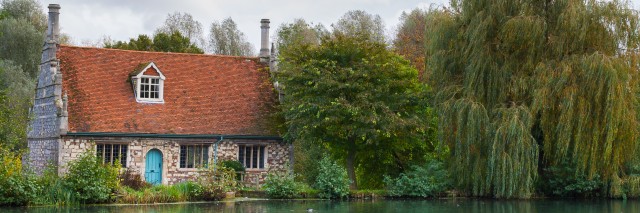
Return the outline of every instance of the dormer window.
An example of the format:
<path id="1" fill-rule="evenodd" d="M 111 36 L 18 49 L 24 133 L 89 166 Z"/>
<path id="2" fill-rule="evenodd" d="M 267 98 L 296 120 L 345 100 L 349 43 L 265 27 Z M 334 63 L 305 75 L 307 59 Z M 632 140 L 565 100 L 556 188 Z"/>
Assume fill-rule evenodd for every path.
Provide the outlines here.
<path id="1" fill-rule="evenodd" d="M 131 76 L 132 84 L 136 99 L 137 102 L 144 103 L 164 103 L 163 94 L 163 88 L 165 77 L 162 73 L 153 62 L 146 64 L 142 64 L 135 69 Z"/>

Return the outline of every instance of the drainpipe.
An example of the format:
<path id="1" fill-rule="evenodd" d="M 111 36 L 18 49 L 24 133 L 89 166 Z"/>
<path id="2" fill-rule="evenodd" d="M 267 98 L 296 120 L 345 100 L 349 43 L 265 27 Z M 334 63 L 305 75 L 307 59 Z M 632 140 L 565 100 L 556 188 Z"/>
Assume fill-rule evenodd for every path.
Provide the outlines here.
<path id="1" fill-rule="evenodd" d="M 219 140 L 215 142 L 214 147 L 214 171 L 218 170 L 217 169 L 217 165 L 218 151 L 218 144 L 224 140 L 224 135 L 221 135 Z"/>

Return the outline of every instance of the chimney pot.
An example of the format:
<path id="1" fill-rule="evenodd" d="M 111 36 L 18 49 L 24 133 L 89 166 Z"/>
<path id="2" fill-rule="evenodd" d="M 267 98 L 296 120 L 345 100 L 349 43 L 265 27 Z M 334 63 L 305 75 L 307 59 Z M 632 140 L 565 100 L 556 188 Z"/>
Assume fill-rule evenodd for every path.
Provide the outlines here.
<path id="1" fill-rule="evenodd" d="M 268 19 L 261 19 L 261 47 L 259 56 L 262 58 L 268 58 L 270 53 L 269 48 L 269 28 L 270 20 Z"/>

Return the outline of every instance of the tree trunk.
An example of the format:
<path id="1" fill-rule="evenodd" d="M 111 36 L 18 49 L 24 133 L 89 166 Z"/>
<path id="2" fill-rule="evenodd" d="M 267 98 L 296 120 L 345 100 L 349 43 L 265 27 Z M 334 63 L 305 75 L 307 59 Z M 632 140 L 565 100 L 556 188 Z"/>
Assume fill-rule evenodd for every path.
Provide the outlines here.
<path id="1" fill-rule="evenodd" d="M 356 153 L 355 140 L 349 140 L 349 146 L 347 152 L 347 157 L 346 161 L 347 171 L 350 181 L 351 179 L 350 189 L 355 190 L 357 190 L 357 186 L 355 170 L 355 163 Z"/>

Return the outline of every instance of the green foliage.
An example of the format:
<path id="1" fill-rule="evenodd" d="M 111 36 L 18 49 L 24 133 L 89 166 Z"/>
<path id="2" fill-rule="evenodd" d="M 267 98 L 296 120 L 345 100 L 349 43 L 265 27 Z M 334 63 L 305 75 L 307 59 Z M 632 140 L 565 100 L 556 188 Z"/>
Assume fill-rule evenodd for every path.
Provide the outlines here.
<path id="1" fill-rule="evenodd" d="M 28 73 L 31 78 L 35 78 L 37 76 L 39 69 L 40 57 L 42 49 L 42 44 L 44 40 L 44 34 L 33 26 L 25 19 L 5 18 L 7 19 L 0 20 L 0 59 L 13 61 L 22 68 L 24 72 Z"/>
<path id="2" fill-rule="evenodd" d="M 96 157 L 95 153 L 89 151 L 82 154 L 78 159 L 71 161 L 67 164 L 68 170 L 63 179 L 63 183 L 64 187 L 74 192 L 74 197 L 83 203 L 101 203 L 109 201 L 113 198 L 112 197 L 119 185 L 118 176 L 119 165 L 102 164 L 100 160 Z"/>
<path id="3" fill-rule="evenodd" d="M 203 30 L 202 25 L 199 21 L 194 20 L 191 14 L 187 13 L 174 12 L 167 15 L 163 25 L 156 29 L 155 34 L 163 33 L 166 34 L 171 34 L 174 32 L 178 32 L 183 35 L 191 41 L 195 43 L 198 48 L 203 49 L 204 47 Z"/>
<path id="4" fill-rule="evenodd" d="M 417 71 L 410 66 L 408 62 L 386 48 L 385 44 L 372 42 L 364 39 L 335 34 L 332 38 L 324 38 L 318 46 L 307 45 L 295 46 L 280 54 L 281 64 L 278 79 L 284 86 L 285 99 L 283 109 L 288 131 L 285 137 L 292 141 L 306 141 L 328 147 L 334 155 L 344 157 L 350 176 L 355 187 L 355 165 L 366 165 L 372 162 L 369 157 L 376 155 L 385 157 L 384 166 L 389 169 L 399 165 L 407 165 L 407 161 L 418 159 L 434 148 L 428 138 L 429 126 L 423 124 L 429 123 L 429 117 L 426 93 L 429 89 L 417 80 Z M 377 171 L 376 175 L 380 182 L 385 171 Z M 374 174 L 369 169 L 378 167 L 362 167 L 368 174 Z M 399 158 L 395 156 L 402 156 L 407 158 Z"/>
<path id="5" fill-rule="evenodd" d="M 39 2 L 35 0 L 3 0 L 0 4 L 0 21 L 4 15 L 4 17 L 11 17 L 15 19 L 23 19 L 27 21 L 39 31 L 44 32 L 47 26 L 45 13 L 43 13 L 43 9 Z"/>
<path id="6" fill-rule="evenodd" d="M 565 197 L 595 197 L 600 196 L 603 191 L 604 184 L 598 175 L 596 175 L 590 179 L 585 175 L 583 174 L 576 176 L 576 169 L 566 162 L 557 166 L 552 166 L 545 169 L 545 173 L 544 184 L 546 193 L 556 196 Z"/>
<path id="7" fill-rule="evenodd" d="M 26 205 L 36 199 L 39 187 L 36 183 L 36 180 L 34 176 L 23 171 L 21 163 L 20 156 L 6 150 L 0 145 L 0 206 L 9 205 L 13 205 L 17 206 Z"/>
<path id="8" fill-rule="evenodd" d="M 313 25 L 313 23 L 308 23 L 303 19 L 297 19 L 290 23 L 284 23 L 280 25 L 276 31 L 276 41 L 274 42 L 276 46 L 276 50 L 278 54 L 284 54 L 291 53 L 296 48 L 307 45 L 319 45 L 323 36 L 327 36 L 329 34 L 322 24 Z"/>
<path id="9" fill-rule="evenodd" d="M 49 165 L 37 181 L 38 185 L 41 187 L 41 191 L 39 192 L 35 203 L 45 205 L 51 205 L 64 206 L 75 205 L 79 203 L 75 196 L 75 192 L 69 189 L 64 186 L 64 181 L 58 174 L 58 167 L 54 165 Z"/>
<path id="10" fill-rule="evenodd" d="M 26 148 L 26 131 L 29 119 L 29 110 L 35 85 L 28 75 L 21 70 L 18 66 L 11 62 L 0 60 L 0 144 L 6 149 L 13 151 L 20 151 Z"/>
<path id="11" fill-rule="evenodd" d="M 118 203 L 140 204 L 151 203 L 162 203 L 177 202 L 194 201 L 199 200 L 202 194 L 202 186 L 194 182 L 187 181 L 169 186 L 163 185 L 157 185 L 152 187 L 139 190 L 135 190 L 128 187 L 123 187 L 119 189 Z"/>
<path id="12" fill-rule="evenodd" d="M 240 162 L 236 160 L 224 160 L 226 161 L 221 161 L 220 164 L 221 166 L 232 169 L 233 170 L 236 172 L 244 172 L 245 170 L 245 169 L 244 165 Z"/>
<path id="13" fill-rule="evenodd" d="M 214 166 L 210 166 L 206 168 L 202 168 L 199 172 L 197 183 L 202 186 L 202 193 L 201 198 L 205 200 L 219 200 L 225 197 L 226 192 L 230 192 L 236 190 L 238 184 L 235 171 L 231 168 L 224 167 L 220 164 Z"/>
<path id="14" fill-rule="evenodd" d="M 385 177 L 385 183 L 387 184 L 388 194 L 392 196 L 426 197 L 436 197 L 452 187 L 450 177 L 443 162 L 436 160 L 432 160 L 421 166 L 413 166 L 411 170 L 402 174 L 397 178 Z"/>
<path id="15" fill-rule="evenodd" d="M 467 0 L 452 1 L 451 8 L 432 10 L 427 13 L 427 22 L 431 24 L 426 33 L 427 70 L 433 71 L 432 84 L 439 93 L 436 100 L 440 121 L 440 135 L 443 147 L 450 154 L 447 161 L 457 187 L 478 196 L 529 198 L 532 194 L 539 166 L 549 168 L 565 162 L 577 169 L 572 175 L 575 181 L 592 180 L 597 174 L 605 181 L 623 175 L 619 169 L 633 156 L 638 137 L 637 106 L 637 52 L 640 41 L 638 34 L 638 14 L 627 3 L 619 1 L 505 1 Z M 588 187 L 592 184 L 586 183 L 575 188 Z"/>
<path id="16" fill-rule="evenodd" d="M 164 33 L 158 33 L 154 35 L 153 39 L 146 35 L 139 35 L 137 39 L 132 39 L 128 42 L 118 41 L 114 43 L 110 42 L 106 42 L 103 47 L 107 48 L 133 50 L 146 51 L 165 52 L 188 53 L 193 53 L 200 54 L 204 53 L 204 51 L 191 42 L 190 38 L 183 36 L 179 31 L 175 31 L 170 34 Z"/>
<path id="17" fill-rule="evenodd" d="M 314 188 L 319 190 L 319 196 L 322 198 L 342 198 L 346 197 L 349 193 L 349 189 L 350 181 L 347 174 L 346 170 L 342 167 L 337 164 L 327 156 L 324 156 L 320 161 L 318 171 L 319 169 L 319 173 L 313 186 Z"/>
<path id="18" fill-rule="evenodd" d="M 320 161 L 317 159 L 322 159 L 324 155 L 328 150 L 324 147 L 316 143 L 310 141 L 300 140 L 295 142 L 294 149 L 294 155 L 295 163 L 293 164 L 294 168 L 294 173 L 300 174 L 297 178 L 302 181 L 308 185 L 313 185 L 317 178 L 319 171 L 319 165 Z"/>
<path id="19" fill-rule="evenodd" d="M 386 40 L 385 35 L 385 27 L 384 23 L 382 19 L 379 15 L 373 15 L 366 12 L 362 10 L 352 10 L 345 13 L 336 23 L 332 25 L 334 32 L 345 35 L 349 37 L 357 37 L 368 40 L 372 42 L 379 43 L 385 43 Z"/>
<path id="20" fill-rule="evenodd" d="M 299 197 L 304 187 L 302 183 L 296 182 L 294 173 L 282 172 L 272 172 L 268 174 L 263 185 L 263 189 L 270 198 L 283 199 L 290 199 Z"/>

